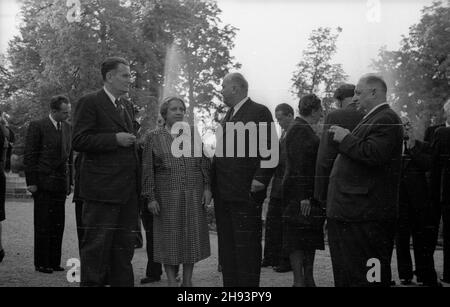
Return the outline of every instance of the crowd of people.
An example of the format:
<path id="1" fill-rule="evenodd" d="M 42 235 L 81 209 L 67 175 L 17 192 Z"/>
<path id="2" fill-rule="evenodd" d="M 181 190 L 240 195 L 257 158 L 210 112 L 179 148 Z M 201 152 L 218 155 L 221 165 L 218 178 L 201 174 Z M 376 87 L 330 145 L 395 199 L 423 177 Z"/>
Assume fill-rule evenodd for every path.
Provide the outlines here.
<path id="1" fill-rule="evenodd" d="M 450 100 L 445 104 L 446 124 L 429 127 L 423 141 L 417 139 L 408 118 L 397 115 L 387 102 L 387 85 L 383 79 L 375 75 L 362 76 L 357 85 L 345 84 L 339 87 L 334 96 L 338 109 L 327 114 L 322 129 L 318 129 L 323 113 L 322 100 L 313 93 L 300 98 L 297 111 L 287 104 L 279 104 L 275 110 L 275 117 L 282 130 L 279 140 L 279 161 L 276 167 L 263 167 L 263 162 L 271 158 L 258 152 L 254 155 L 250 144 L 268 143 L 262 136 L 271 136 L 274 120 L 268 108 L 248 97 L 249 84 L 241 73 L 229 73 L 222 82 L 223 102 L 229 109 L 222 121 L 218 139 L 227 140 L 221 149 L 227 154 L 210 157 L 195 154 L 196 136 L 189 134 L 191 155 L 174 155 L 174 146 L 186 153 L 185 143 L 175 141 L 187 134 L 173 127 L 185 121 L 187 106 L 180 97 L 165 97 L 160 107 L 160 122 L 155 130 L 142 132 L 136 118 L 136 111 L 128 96 L 131 79 L 130 65 L 124 58 L 113 57 L 105 60 L 100 68 L 105 87 L 81 98 L 75 106 L 73 119 L 69 125 L 70 103 L 66 96 L 55 96 L 50 103 L 50 115 L 29 125 L 24 159 L 27 185 L 34 198 L 35 262 L 36 272 L 47 273 L 64 270 L 60 265 L 62 236 L 64 228 L 64 204 L 68 195 L 74 193 L 81 265 L 81 287 L 113 286 L 118 287 L 134 286 L 132 261 L 140 216 L 146 231 L 148 262 L 144 283 L 160 281 L 164 269 L 170 287 L 193 287 L 194 265 L 211 255 L 207 217 L 207 208 L 214 203 L 218 239 L 219 261 L 224 287 L 259 287 L 261 268 L 272 266 L 276 272 L 293 272 L 293 287 L 315 287 L 314 264 L 316 251 L 325 249 L 325 230 L 327 230 L 335 287 L 392 286 L 391 262 L 395 245 L 401 284 L 411 284 L 414 277 L 425 286 L 440 286 L 433 258 L 438 239 L 441 216 L 444 224 L 444 282 L 450 282 L 450 182 Z M 228 126 L 239 123 L 268 131 L 253 135 L 247 130 L 240 136 Z M 262 207 L 269 195 L 264 252 L 262 246 Z M 410 237 L 413 241 L 415 271 L 410 254 Z M 245 151 L 238 154 L 238 142 L 243 140 Z M 4 219 L 4 200 L 0 199 L 2 206 L 0 218 Z M 5 257 L 0 239 L 0 261 Z"/>

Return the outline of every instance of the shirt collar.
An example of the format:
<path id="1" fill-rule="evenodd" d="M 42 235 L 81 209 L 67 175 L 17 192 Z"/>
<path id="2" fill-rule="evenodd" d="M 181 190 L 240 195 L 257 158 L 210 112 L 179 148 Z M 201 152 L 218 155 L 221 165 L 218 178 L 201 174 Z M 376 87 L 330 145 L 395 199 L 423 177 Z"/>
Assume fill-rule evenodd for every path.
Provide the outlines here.
<path id="1" fill-rule="evenodd" d="M 446 121 L 445 125 L 447 128 L 450 127 L 450 123 Z"/>
<path id="2" fill-rule="evenodd" d="M 247 97 L 245 98 L 237 104 L 234 107 L 234 114 L 233 112 L 232 116 L 233 118 L 235 114 L 236 115 L 239 110 L 249 99 L 249 97 Z"/>
<path id="3" fill-rule="evenodd" d="M 54 120 L 51 114 L 50 113 L 49 118 L 56 129 L 57 129 L 57 121 Z"/>
<path id="4" fill-rule="evenodd" d="M 372 110 L 367 113 L 367 114 L 364 118 L 364 119 L 370 116 L 370 114 L 374 113 L 374 112 L 382 107 L 387 105 L 388 106 L 390 105 L 386 102 L 384 103 L 383 103 L 379 105 L 378 105 L 372 109 Z"/>
<path id="5" fill-rule="evenodd" d="M 103 87 L 105 88 L 103 88 L 105 92 L 110 99 L 114 106 L 117 107 L 115 102 L 117 98 L 107 90 L 106 86 Z"/>

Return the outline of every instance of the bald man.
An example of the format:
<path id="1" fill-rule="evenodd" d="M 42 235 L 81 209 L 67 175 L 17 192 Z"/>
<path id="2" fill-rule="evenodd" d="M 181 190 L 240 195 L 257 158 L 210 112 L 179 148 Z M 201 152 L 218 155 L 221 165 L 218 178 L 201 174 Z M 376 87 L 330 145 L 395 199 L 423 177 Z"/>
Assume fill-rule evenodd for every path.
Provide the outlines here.
<path id="1" fill-rule="evenodd" d="M 219 245 L 219 260 L 222 267 L 223 283 L 225 287 L 259 287 L 262 252 L 261 242 L 262 238 L 262 205 L 266 197 L 266 191 L 272 175 L 274 168 L 264 168 L 261 163 L 263 159 L 258 150 L 258 154 L 255 158 L 250 154 L 252 145 L 260 147 L 262 141 L 257 137 L 251 137 L 247 131 L 242 135 L 228 128 L 234 124 L 255 125 L 258 130 L 258 135 L 261 129 L 268 129 L 267 136 L 271 135 L 270 127 L 273 122 L 272 115 L 268 108 L 251 100 L 248 96 L 248 83 L 240 73 L 228 74 L 224 79 L 222 92 L 224 103 L 230 108 L 221 124 L 223 128 L 223 134 L 218 136 L 218 144 L 212 170 L 213 189 Z M 230 136 L 234 136 L 234 151 L 232 155 L 227 154 L 225 143 L 219 150 L 219 145 Z M 237 145 L 245 145 L 245 155 L 238 155 L 236 151 Z M 238 144 L 238 137 L 243 137 L 245 144 Z M 273 147 L 278 145 L 277 138 Z M 271 139 L 266 144 L 272 144 Z M 223 157 L 219 154 L 223 152 Z"/>
<path id="2" fill-rule="evenodd" d="M 362 78 L 357 85 L 353 101 L 367 114 L 352 132 L 337 125 L 329 128 L 338 147 L 339 154 L 335 162 L 330 176 L 327 213 L 329 242 L 336 287 L 387 286 L 391 284 L 391 263 L 397 215 L 403 133 L 401 120 L 386 101 L 387 91 L 386 83 L 379 77 L 371 75 Z"/>

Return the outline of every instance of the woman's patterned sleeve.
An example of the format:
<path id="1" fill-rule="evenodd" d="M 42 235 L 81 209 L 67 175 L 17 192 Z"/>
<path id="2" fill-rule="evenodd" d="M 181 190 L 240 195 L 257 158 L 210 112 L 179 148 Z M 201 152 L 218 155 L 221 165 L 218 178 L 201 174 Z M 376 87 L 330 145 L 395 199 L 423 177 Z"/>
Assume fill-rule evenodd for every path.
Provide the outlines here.
<path id="1" fill-rule="evenodd" d="M 150 133 L 146 138 L 143 151 L 142 162 L 143 163 L 142 168 L 142 196 L 150 201 L 156 200 L 155 193 L 154 163 L 153 156 L 153 143 L 152 136 Z"/>

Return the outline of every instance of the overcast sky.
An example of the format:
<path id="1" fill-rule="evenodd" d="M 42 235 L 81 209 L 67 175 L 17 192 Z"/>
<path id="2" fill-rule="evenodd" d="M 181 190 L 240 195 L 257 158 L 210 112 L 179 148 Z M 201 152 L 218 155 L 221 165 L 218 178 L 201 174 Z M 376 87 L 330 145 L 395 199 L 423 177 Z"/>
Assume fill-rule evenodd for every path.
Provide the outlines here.
<path id="1" fill-rule="evenodd" d="M 342 64 L 346 73 L 350 76 L 349 81 L 354 83 L 363 74 L 370 72 L 369 64 L 376 56 L 380 47 L 386 44 L 389 49 L 397 49 L 402 35 L 406 35 L 410 26 L 419 22 L 422 8 L 431 4 L 433 0 L 288 0 L 218 0 L 219 7 L 223 10 L 222 20 L 239 28 L 235 48 L 232 53 L 243 66 L 242 71 L 249 81 L 251 98 L 268 106 L 273 110 L 278 103 L 287 102 L 295 107 L 297 100 L 290 92 L 292 75 L 304 49 L 307 45 L 311 31 L 321 26 L 342 27 L 343 31 L 338 42 L 338 52 L 334 61 Z M 17 32 L 19 6 L 15 0 L 0 0 L 0 52 L 5 52 L 8 42 Z"/>

